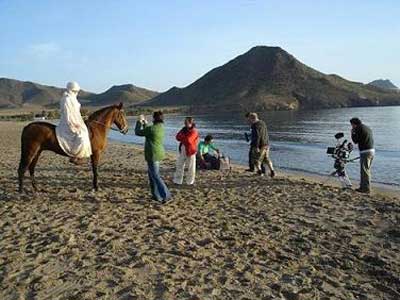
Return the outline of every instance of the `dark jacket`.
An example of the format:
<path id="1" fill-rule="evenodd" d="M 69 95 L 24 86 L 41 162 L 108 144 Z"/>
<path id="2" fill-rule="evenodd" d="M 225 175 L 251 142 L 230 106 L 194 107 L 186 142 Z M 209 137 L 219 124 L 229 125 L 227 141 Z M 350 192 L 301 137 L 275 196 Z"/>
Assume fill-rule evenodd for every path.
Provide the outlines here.
<path id="1" fill-rule="evenodd" d="M 356 127 L 356 128 L 352 130 L 352 139 L 354 143 L 359 145 L 358 146 L 360 151 L 372 149 L 374 148 L 374 143 L 372 131 L 370 128 L 363 124 L 361 124 Z"/>
<path id="2" fill-rule="evenodd" d="M 269 145 L 269 140 L 267 128 L 266 123 L 260 120 L 251 125 L 251 147 L 257 148 L 261 148 Z"/>

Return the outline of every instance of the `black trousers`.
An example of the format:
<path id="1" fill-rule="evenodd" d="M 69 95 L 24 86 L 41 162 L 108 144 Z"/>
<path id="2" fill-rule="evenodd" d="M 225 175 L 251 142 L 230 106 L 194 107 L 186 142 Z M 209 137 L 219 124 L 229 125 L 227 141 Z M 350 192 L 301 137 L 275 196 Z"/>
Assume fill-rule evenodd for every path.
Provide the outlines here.
<path id="1" fill-rule="evenodd" d="M 255 164 L 253 158 L 252 151 L 252 147 L 249 148 L 248 159 L 249 169 L 252 171 L 254 171 L 255 167 Z"/>
<path id="2" fill-rule="evenodd" d="M 203 157 L 208 166 L 207 170 L 208 169 L 215 170 L 219 170 L 220 168 L 220 160 L 216 157 L 207 153 L 203 155 Z"/>

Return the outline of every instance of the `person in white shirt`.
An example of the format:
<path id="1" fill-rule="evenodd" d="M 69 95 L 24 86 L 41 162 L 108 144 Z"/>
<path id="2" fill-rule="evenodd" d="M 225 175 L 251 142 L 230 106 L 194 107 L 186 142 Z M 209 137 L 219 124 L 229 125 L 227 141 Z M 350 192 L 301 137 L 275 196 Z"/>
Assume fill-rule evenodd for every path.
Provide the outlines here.
<path id="1" fill-rule="evenodd" d="M 356 191 L 363 193 L 370 193 L 371 189 L 370 185 L 371 179 L 371 167 L 373 159 L 375 154 L 373 134 L 371 129 L 367 126 L 362 123 L 360 119 L 356 118 L 352 118 L 350 121 L 351 127 L 352 125 L 351 135 L 353 142 L 358 145 L 360 153 L 360 187 Z"/>
<path id="2" fill-rule="evenodd" d="M 60 146 L 67 155 L 71 157 L 70 162 L 77 164 L 81 164 L 84 158 L 90 157 L 92 154 L 91 144 L 88 129 L 81 115 L 80 110 L 81 105 L 78 101 L 77 96 L 80 90 L 80 86 L 75 82 L 69 82 L 66 87 L 66 91 L 60 101 L 60 105 L 61 115 L 59 123 L 56 129 L 56 135 Z"/>

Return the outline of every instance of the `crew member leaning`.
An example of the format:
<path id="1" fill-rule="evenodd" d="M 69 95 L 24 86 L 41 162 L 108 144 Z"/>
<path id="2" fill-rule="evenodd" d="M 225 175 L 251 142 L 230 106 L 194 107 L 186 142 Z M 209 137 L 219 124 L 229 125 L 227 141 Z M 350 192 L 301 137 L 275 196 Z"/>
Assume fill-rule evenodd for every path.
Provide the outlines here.
<path id="1" fill-rule="evenodd" d="M 370 193 L 371 189 L 370 185 L 371 179 L 371 167 L 372 163 L 375 153 L 374 147 L 374 143 L 372 131 L 369 127 L 363 124 L 359 118 L 353 118 L 349 121 L 352 127 L 351 134 L 353 142 L 358 145 L 360 153 L 360 187 L 356 191 L 363 193 Z"/>

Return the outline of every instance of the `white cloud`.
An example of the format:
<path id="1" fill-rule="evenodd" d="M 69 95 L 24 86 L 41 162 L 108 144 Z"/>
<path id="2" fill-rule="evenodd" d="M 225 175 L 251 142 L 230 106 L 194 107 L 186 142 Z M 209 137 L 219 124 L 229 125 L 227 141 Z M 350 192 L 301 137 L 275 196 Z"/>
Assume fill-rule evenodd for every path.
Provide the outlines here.
<path id="1" fill-rule="evenodd" d="M 40 58 L 45 58 L 53 55 L 58 53 L 62 50 L 61 49 L 59 45 L 53 42 L 44 42 L 46 43 L 41 43 L 33 44 L 28 47 L 29 52 L 35 56 L 39 57 Z"/>

